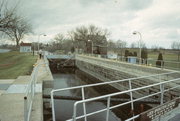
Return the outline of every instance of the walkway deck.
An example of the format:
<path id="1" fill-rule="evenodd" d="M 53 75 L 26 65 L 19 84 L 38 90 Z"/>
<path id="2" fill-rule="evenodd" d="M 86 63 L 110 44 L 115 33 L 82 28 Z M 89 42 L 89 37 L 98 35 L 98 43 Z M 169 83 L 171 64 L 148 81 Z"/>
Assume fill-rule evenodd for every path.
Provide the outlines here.
<path id="1" fill-rule="evenodd" d="M 30 76 L 21 76 L 16 79 L 8 80 L 0 80 L 0 120 L 3 121 L 23 121 L 24 119 L 24 96 L 25 90 L 27 86 Z M 45 80 L 51 80 L 53 79 L 52 75 L 47 72 L 45 65 L 43 65 L 39 67 L 38 80 L 36 86 L 36 93 L 32 111 L 32 116 L 31 120 L 34 121 L 42 121 L 42 81 Z M 42 60 L 41 60 L 38 60 L 36 64 L 45 62 Z"/>

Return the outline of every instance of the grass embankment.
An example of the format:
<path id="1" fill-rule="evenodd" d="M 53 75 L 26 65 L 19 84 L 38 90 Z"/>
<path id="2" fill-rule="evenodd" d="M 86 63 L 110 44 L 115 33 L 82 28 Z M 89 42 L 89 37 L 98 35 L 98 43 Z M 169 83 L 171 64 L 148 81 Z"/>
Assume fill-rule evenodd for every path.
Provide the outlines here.
<path id="1" fill-rule="evenodd" d="M 0 53 L 0 79 L 14 79 L 21 75 L 27 75 L 31 74 L 31 72 L 33 68 L 33 64 L 35 64 L 37 60 L 37 56 L 34 56 L 30 53 L 11 52 L 7 52 L 9 53 Z"/>

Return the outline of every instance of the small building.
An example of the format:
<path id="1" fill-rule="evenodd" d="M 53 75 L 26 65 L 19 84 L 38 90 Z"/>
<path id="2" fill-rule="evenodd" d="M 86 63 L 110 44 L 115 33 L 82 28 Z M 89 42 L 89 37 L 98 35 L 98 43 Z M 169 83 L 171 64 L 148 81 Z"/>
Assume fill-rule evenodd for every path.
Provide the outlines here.
<path id="1" fill-rule="evenodd" d="M 137 57 L 132 56 L 128 56 L 128 61 L 129 63 L 136 64 L 137 60 Z"/>
<path id="2" fill-rule="evenodd" d="M 31 52 L 31 43 L 25 43 L 21 42 L 20 45 L 20 52 Z"/>
<path id="3" fill-rule="evenodd" d="M 108 51 L 107 54 L 107 58 L 112 59 L 117 59 L 118 58 L 118 54 L 112 51 Z"/>

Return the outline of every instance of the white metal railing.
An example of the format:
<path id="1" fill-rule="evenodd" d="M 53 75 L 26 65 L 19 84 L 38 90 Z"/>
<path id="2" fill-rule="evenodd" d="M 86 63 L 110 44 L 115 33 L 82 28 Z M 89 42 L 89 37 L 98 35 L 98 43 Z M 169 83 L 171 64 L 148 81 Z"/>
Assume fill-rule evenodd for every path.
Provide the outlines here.
<path id="1" fill-rule="evenodd" d="M 84 118 L 85 121 L 87 121 L 87 117 L 101 112 L 107 111 L 106 116 L 106 121 L 110 120 L 109 119 L 109 110 L 122 106 L 127 104 L 131 104 L 131 110 L 134 110 L 134 102 L 137 101 L 152 97 L 153 96 L 161 94 L 160 95 L 160 100 L 161 104 L 163 104 L 164 98 L 164 92 L 166 92 L 174 89 L 179 87 L 180 85 L 177 84 L 177 86 L 168 88 L 165 88 L 164 85 L 168 83 L 172 83 L 176 81 L 180 81 L 180 78 L 178 78 L 166 81 L 160 81 L 154 84 L 146 85 L 142 87 L 136 88 L 132 88 L 132 82 L 137 79 L 143 79 L 151 77 L 168 75 L 176 73 L 180 73 L 178 72 L 170 72 L 168 73 L 158 74 L 147 76 L 138 77 L 134 78 L 125 79 L 121 80 L 117 80 L 108 82 L 105 82 L 93 84 L 79 86 L 66 88 L 60 89 L 56 89 L 51 91 L 51 97 L 52 113 L 53 121 L 55 121 L 56 120 L 55 115 L 54 95 L 55 92 L 65 91 L 66 90 L 81 89 L 82 100 L 74 103 L 73 114 L 73 115 L 72 119 L 67 120 L 70 121 L 75 121 L 78 119 Z M 129 86 L 127 90 L 110 94 L 92 98 L 86 99 L 85 98 L 85 88 L 90 87 L 98 86 L 108 84 L 119 83 L 122 82 L 128 82 Z M 86 111 L 86 103 L 89 102 L 101 99 L 102 99 L 105 98 L 107 99 L 107 108 L 99 110 L 94 112 L 88 113 Z M 113 96 L 119 95 L 121 94 L 125 94 L 128 93 L 130 94 L 130 101 L 113 106 L 110 106 L 111 98 Z M 133 92 L 135 92 L 143 89 L 147 89 L 155 86 L 159 86 L 160 91 L 158 91 L 152 94 L 141 97 L 134 99 L 133 98 Z M 77 115 L 77 105 L 78 105 L 81 104 L 83 105 L 83 111 L 84 115 L 78 116 Z M 134 116 L 127 120 L 132 120 L 138 117 L 138 115 L 137 115 L 135 116 Z"/>
<path id="2" fill-rule="evenodd" d="M 36 89 L 35 89 L 36 87 L 36 83 L 38 78 L 38 74 L 39 68 L 40 66 L 45 65 L 47 69 L 47 73 L 48 72 L 50 71 L 48 67 L 49 64 L 47 59 L 45 57 L 44 62 L 38 64 L 34 66 L 33 70 L 31 74 L 30 81 L 29 79 L 29 84 L 27 86 L 26 92 L 24 98 L 24 121 L 29 121 L 30 119 L 32 109 L 33 101 Z"/>

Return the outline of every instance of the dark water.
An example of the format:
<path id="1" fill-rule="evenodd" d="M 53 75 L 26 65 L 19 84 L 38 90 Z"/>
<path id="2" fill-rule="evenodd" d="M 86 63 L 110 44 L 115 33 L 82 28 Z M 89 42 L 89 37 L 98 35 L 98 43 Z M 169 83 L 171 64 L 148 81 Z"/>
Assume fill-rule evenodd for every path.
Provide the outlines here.
<path id="1" fill-rule="evenodd" d="M 54 88 L 56 89 L 70 87 L 82 85 L 84 85 L 92 82 L 89 81 L 91 80 L 79 78 L 76 73 L 60 73 L 56 74 L 53 74 L 54 80 Z M 68 119 L 72 118 L 73 110 L 73 106 L 75 102 L 76 101 L 68 100 L 56 100 L 55 103 L 56 121 L 64 121 Z M 106 104 L 102 102 L 89 102 L 91 103 L 86 103 L 86 105 L 87 113 L 106 108 Z M 105 121 L 106 119 L 106 110 L 105 112 L 99 113 L 95 115 L 87 117 L 88 121 Z M 75 89 L 77 90 L 72 90 L 64 91 L 60 93 L 56 93 L 56 95 L 76 96 L 81 96 L 81 90 L 79 89 Z M 89 89 L 85 89 L 85 97 L 94 97 L 100 95 L 101 95 L 98 91 L 92 88 L 87 88 Z M 110 110 L 109 117 L 109 121 L 122 121 L 111 111 Z M 83 107 L 82 105 L 78 105 L 77 113 L 79 113 L 76 115 L 83 115 Z M 83 117 L 82 119 L 77 120 L 79 121 L 84 121 Z"/>

